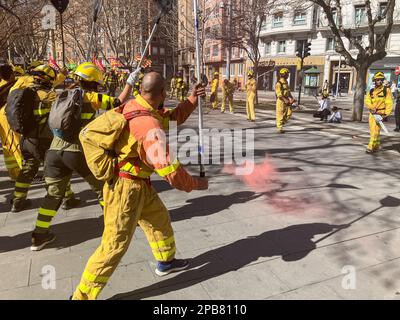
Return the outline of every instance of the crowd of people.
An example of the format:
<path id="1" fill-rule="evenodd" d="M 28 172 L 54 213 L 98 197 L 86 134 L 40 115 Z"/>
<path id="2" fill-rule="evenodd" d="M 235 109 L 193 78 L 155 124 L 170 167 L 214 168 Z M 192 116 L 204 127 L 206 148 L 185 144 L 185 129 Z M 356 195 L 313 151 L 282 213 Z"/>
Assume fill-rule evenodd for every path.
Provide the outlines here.
<path id="1" fill-rule="evenodd" d="M 100 209 L 104 211 L 105 226 L 100 246 L 89 259 L 72 299 L 96 299 L 109 280 L 129 246 L 138 224 L 144 231 L 157 263 L 155 273 L 160 276 L 187 268 L 189 260 L 175 258 L 176 248 L 170 217 L 166 208 L 151 185 L 150 176 L 156 173 L 170 183 L 172 187 L 186 192 L 208 189 L 208 179 L 192 177 L 169 151 L 167 140 L 159 133 L 168 130 L 170 121 L 176 121 L 179 125 L 185 122 L 197 107 L 198 98 L 205 98 L 206 79 L 199 83 L 195 80 L 189 97 L 189 85 L 183 79 L 182 73 L 178 72 L 171 80 L 169 98 L 179 100 L 178 106 L 172 110 L 164 108 L 164 103 L 168 96 L 166 81 L 159 73 L 139 68 L 130 74 L 111 70 L 104 73 L 92 62 L 81 63 L 74 71 L 63 69 L 57 71 L 43 61 L 33 61 L 25 69 L 6 64 L 0 65 L 0 134 L 5 163 L 11 179 L 16 182 L 10 206 L 13 213 L 21 212 L 29 207 L 28 192 L 40 167 L 44 164 L 44 178 L 46 194 L 41 203 L 32 234 L 31 251 L 40 251 L 55 240 L 56 235 L 50 232 L 51 224 L 60 207 L 67 210 L 80 204 L 74 193 L 71 178 L 73 173 L 80 175 L 87 183 L 98 199 Z M 379 71 L 373 78 L 374 86 L 366 95 L 365 104 L 370 112 L 369 121 L 371 138 L 366 152 L 373 153 L 379 151 L 381 124 L 383 120 L 391 115 L 394 104 L 393 90 L 384 83 L 385 75 Z M 275 88 L 276 102 L 276 133 L 285 134 L 285 128 L 298 104 L 291 92 L 288 80 L 291 72 L 286 68 L 281 68 Z M 343 120 L 340 109 L 335 106 L 331 108 L 328 87 L 323 92 L 317 115 L 322 121 L 339 123 Z M 245 84 L 247 121 L 255 122 L 255 100 L 257 92 L 257 82 L 254 72 L 249 70 Z M 230 113 L 235 114 L 234 94 L 238 84 L 225 79 L 221 86 L 222 91 L 221 112 L 225 113 L 228 102 Z M 220 73 L 214 72 L 210 85 L 211 91 L 209 101 L 213 109 L 219 108 Z M 151 150 L 165 150 L 166 154 L 161 155 Z M 96 112 L 101 109 L 105 111 L 101 116 Z M 68 76 L 73 82 L 66 84 Z M 400 114 L 397 102 L 396 115 Z M 107 93 L 100 92 L 102 87 Z"/>

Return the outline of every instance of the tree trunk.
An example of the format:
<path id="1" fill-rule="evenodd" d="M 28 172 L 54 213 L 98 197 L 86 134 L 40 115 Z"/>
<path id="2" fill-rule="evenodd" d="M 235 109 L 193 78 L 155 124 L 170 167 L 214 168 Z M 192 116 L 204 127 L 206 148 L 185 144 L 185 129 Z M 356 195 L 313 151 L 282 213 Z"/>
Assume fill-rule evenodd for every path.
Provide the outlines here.
<path id="1" fill-rule="evenodd" d="M 366 82 L 368 69 L 368 65 L 363 64 L 360 68 L 359 68 L 357 77 L 356 88 L 353 101 L 354 103 L 352 113 L 352 121 L 362 121 L 364 105 L 365 94 L 367 85 Z"/>
<path id="2" fill-rule="evenodd" d="M 257 90 L 256 88 L 255 104 L 257 105 L 259 104 L 258 89 L 258 68 L 259 62 L 257 59 L 254 63 L 254 79 L 256 80 L 256 84 Z"/>

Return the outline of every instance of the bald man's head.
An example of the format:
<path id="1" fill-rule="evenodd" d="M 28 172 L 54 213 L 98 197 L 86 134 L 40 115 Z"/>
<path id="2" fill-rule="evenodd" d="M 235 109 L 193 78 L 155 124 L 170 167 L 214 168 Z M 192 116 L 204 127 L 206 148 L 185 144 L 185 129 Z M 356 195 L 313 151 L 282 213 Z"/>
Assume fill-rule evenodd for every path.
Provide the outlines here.
<path id="1" fill-rule="evenodd" d="M 165 88 L 165 80 L 162 76 L 162 75 L 156 72 L 150 72 L 145 75 L 142 81 L 141 90 L 142 88 L 142 94 L 145 95 L 150 95 L 150 96 L 155 98 L 162 93 Z"/>

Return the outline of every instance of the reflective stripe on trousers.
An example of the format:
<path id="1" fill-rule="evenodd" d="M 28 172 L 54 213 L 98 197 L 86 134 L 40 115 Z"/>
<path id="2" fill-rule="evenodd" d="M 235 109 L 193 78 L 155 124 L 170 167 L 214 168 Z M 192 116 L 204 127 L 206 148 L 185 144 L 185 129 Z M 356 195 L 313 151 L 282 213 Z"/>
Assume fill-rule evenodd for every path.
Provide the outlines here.
<path id="1" fill-rule="evenodd" d="M 119 177 L 114 186 L 105 185 L 104 190 L 105 207 L 104 212 L 104 230 L 101 244 L 88 261 L 80 282 L 74 294 L 73 299 L 96 299 L 117 267 L 129 246 L 138 223 L 145 233 L 154 256 L 157 261 L 170 261 L 174 259 L 176 248 L 170 217 L 168 212 L 155 190 L 144 181 L 139 179 L 131 180 Z"/>

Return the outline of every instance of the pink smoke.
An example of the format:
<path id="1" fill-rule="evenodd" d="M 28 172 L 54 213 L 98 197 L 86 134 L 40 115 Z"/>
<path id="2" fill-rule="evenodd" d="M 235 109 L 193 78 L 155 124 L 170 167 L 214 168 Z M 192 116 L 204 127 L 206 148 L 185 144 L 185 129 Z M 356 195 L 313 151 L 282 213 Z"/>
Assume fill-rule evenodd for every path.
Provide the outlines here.
<path id="1" fill-rule="evenodd" d="M 282 192 L 285 185 L 276 169 L 267 158 L 262 162 L 264 163 L 258 165 L 250 161 L 246 161 L 244 165 L 237 167 L 233 165 L 226 165 L 222 172 L 234 176 L 240 180 L 250 189 L 254 192 L 264 194 L 266 204 L 273 207 L 275 212 L 289 214 L 294 214 L 310 212 L 312 208 L 314 212 L 316 207 L 313 204 L 313 200 L 309 194 L 299 194 L 288 196 L 281 195 Z M 246 175 L 241 175 L 237 173 L 248 168 L 251 173 Z M 254 170 L 250 170 L 253 166 Z M 305 177 L 301 177 L 302 181 Z"/>

